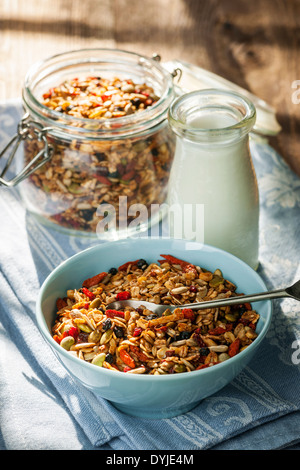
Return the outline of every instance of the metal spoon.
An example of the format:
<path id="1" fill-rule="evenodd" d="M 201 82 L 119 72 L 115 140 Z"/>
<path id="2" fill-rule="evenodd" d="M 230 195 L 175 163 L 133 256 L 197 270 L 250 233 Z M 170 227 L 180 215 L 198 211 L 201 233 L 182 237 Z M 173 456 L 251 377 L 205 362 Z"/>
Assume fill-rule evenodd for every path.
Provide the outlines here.
<path id="1" fill-rule="evenodd" d="M 300 300 L 300 280 L 291 286 L 286 288 L 254 294 L 226 298 L 214 300 L 181 305 L 159 305 L 154 303 L 141 300 L 126 300 L 113 302 L 107 305 L 107 309 L 116 309 L 116 310 L 127 307 L 139 308 L 139 306 L 143 306 L 150 310 L 158 315 L 162 315 L 163 312 L 168 309 L 172 311 L 177 308 L 184 309 L 182 308 L 201 309 L 212 308 L 230 305 L 248 303 L 265 300 L 288 297 L 298 300 Z"/>

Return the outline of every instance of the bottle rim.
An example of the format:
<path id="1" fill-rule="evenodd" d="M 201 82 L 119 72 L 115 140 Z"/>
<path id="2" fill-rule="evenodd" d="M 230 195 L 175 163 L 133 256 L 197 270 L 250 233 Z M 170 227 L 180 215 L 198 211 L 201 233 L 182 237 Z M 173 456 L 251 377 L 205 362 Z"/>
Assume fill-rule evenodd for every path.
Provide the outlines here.
<path id="1" fill-rule="evenodd" d="M 175 99 L 169 107 L 168 118 L 172 130 L 178 135 L 191 141 L 202 143 L 225 143 L 236 139 L 240 139 L 250 132 L 254 125 L 256 120 L 256 110 L 254 104 L 247 98 L 236 92 L 214 89 L 206 89 L 204 90 L 198 90 L 184 94 Z M 217 113 L 221 112 L 235 117 L 236 124 L 223 127 L 207 128 L 194 126 L 189 124 L 190 117 L 202 111 L 207 112 Z"/>
<path id="2" fill-rule="evenodd" d="M 167 118 L 168 109 L 173 99 L 174 92 L 172 75 L 155 60 L 136 53 L 120 49 L 102 48 L 85 48 L 56 54 L 34 64 L 28 71 L 25 78 L 22 94 L 25 108 L 34 119 L 43 123 L 46 128 L 51 127 L 54 133 L 73 134 L 99 139 L 113 139 L 142 132 L 157 125 Z M 55 111 L 42 104 L 41 99 L 37 96 L 36 89 L 42 87 L 41 83 L 60 73 L 69 73 L 76 68 L 77 74 L 80 67 L 89 68 L 97 68 L 98 72 L 105 65 L 111 69 L 117 66 L 127 73 L 128 78 L 137 73 L 147 79 L 151 79 L 156 85 L 161 87 L 160 99 L 154 105 L 142 111 L 118 118 L 95 119 L 75 117 Z M 43 89 L 44 93 L 49 90 Z"/>

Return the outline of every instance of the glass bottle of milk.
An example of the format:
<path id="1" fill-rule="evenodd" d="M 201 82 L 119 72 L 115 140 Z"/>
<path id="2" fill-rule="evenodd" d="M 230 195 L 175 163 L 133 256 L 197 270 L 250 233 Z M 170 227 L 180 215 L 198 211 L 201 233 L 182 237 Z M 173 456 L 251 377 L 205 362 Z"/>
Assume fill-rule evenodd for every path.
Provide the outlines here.
<path id="1" fill-rule="evenodd" d="M 169 122 L 176 135 L 176 149 L 169 182 L 168 197 L 170 234 L 175 238 L 193 239 L 226 250 L 243 260 L 254 269 L 258 267 L 259 235 L 259 199 L 257 182 L 249 147 L 249 133 L 255 124 L 256 114 L 254 105 L 247 99 L 235 93 L 218 90 L 203 90 L 184 94 L 174 101 L 169 110 Z"/>

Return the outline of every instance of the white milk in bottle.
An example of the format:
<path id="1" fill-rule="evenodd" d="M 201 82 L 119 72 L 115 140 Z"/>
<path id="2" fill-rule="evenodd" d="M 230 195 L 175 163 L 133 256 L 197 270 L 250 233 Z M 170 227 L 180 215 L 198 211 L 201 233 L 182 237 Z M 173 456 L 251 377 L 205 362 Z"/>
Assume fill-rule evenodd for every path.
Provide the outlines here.
<path id="1" fill-rule="evenodd" d="M 259 206 L 258 187 L 249 149 L 249 133 L 255 122 L 255 109 L 251 102 L 235 93 L 212 90 L 206 90 L 189 93 L 178 98 L 172 105 L 169 112 L 169 122 L 176 135 L 176 149 L 169 182 L 168 203 L 171 209 L 175 207 L 170 217 L 170 227 L 171 235 L 178 238 L 192 238 L 228 251 L 243 260 L 254 269 L 258 267 Z"/>

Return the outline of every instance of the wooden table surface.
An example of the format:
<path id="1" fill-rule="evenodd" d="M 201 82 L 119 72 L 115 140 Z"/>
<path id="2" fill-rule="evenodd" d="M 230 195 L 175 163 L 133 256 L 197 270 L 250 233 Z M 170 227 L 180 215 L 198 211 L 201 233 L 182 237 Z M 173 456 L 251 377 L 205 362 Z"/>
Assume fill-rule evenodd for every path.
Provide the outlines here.
<path id="1" fill-rule="evenodd" d="M 163 60 L 183 59 L 221 75 L 256 94 L 275 108 L 282 130 L 278 137 L 270 139 L 270 144 L 278 151 L 293 169 L 300 175 L 300 63 L 298 51 L 300 47 L 300 0 L 294 0 L 190 0 L 0 0 L 0 101 L 20 97 L 24 77 L 29 67 L 36 61 L 64 51 L 86 47 L 111 47 L 125 49 L 149 56 L 158 51 Z"/>

